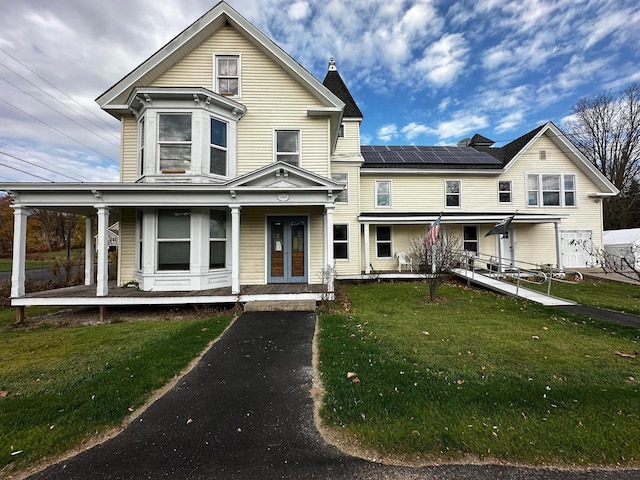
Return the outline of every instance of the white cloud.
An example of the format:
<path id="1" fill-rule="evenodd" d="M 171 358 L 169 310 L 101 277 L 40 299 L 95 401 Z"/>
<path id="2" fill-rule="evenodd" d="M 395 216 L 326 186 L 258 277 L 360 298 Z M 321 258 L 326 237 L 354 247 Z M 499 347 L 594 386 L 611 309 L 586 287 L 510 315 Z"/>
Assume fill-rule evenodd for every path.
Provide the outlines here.
<path id="1" fill-rule="evenodd" d="M 443 121 L 437 124 L 433 131 L 442 140 L 460 140 L 465 134 L 474 133 L 489 126 L 489 122 L 487 117 L 483 115 L 461 113 L 457 113 L 451 120 Z"/>
<path id="2" fill-rule="evenodd" d="M 421 135 L 431 134 L 435 133 L 433 129 L 428 127 L 425 125 L 419 124 L 415 122 L 412 122 L 405 126 L 401 130 L 402 132 L 408 140 L 412 140 Z"/>
<path id="3" fill-rule="evenodd" d="M 461 73 L 466 63 L 466 56 L 469 50 L 467 43 L 462 34 L 457 33 L 445 35 L 425 49 L 423 56 L 417 63 L 418 69 L 425 74 L 431 82 L 437 86 L 449 84 L 455 80 Z"/>
<path id="4" fill-rule="evenodd" d="M 306 18 L 310 15 L 311 11 L 308 1 L 300 0 L 294 3 L 289 7 L 288 11 L 288 15 L 291 20 L 297 21 L 302 20 Z"/>
<path id="5" fill-rule="evenodd" d="M 378 139 L 384 142 L 387 142 L 397 136 L 398 132 L 397 126 L 394 124 L 386 124 L 379 128 L 376 133 Z"/>

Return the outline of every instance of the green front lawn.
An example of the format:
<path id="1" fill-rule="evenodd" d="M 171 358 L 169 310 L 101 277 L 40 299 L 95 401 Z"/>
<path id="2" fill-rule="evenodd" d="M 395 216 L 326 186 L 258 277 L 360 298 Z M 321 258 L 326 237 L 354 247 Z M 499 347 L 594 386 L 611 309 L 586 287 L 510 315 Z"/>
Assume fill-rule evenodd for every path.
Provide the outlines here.
<path id="1" fill-rule="evenodd" d="M 43 326 L 33 329 L 10 327 L 14 317 L 13 309 L 0 309 L 0 366 L 0 444 L 0 475 L 39 462 L 45 457 L 50 459 L 67 450 L 78 446 L 83 439 L 118 425 L 134 410 L 143 405 L 153 391 L 165 385 L 226 328 L 232 318 L 228 315 L 196 320 L 160 320 L 60 328 Z"/>
<path id="2" fill-rule="evenodd" d="M 636 357 L 640 331 L 628 327 L 592 321 L 560 311 L 455 284 L 441 286 L 437 303 L 429 304 L 427 284 L 374 284 L 345 287 L 352 309 L 344 314 L 323 314 L 320 319 L 319 353 L 321 374 L 327 393 L 320 413 L 325 424 L 379 457 L 392 456 L 415 461 L 461 461 L 472 458 L 532 464 L 591 465 L 637 465 L 640 455 L 640 357 Z"/>

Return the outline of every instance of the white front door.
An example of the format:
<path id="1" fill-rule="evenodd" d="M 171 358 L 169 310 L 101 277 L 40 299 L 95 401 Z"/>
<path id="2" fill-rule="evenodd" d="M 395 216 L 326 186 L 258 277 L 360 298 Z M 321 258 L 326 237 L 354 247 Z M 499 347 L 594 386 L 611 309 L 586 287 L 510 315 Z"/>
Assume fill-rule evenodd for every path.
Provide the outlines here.
<path id="1" fill-rule="evenodd" d="M 509 268 L 513 266 L 515 258 L 514 239 L 514 231 L 510 228 L 503 234 L 499 236 L 500 247 L 501 255 L 501 264 L 503 268 Z"/>
<path id="2" fill-rule="evenodd" d="M 580 230 L 570 231 L 560 231 L 561 240 L 562 258 L 562 265 L 566 268 L 581 268 L 593 266 L 593 259 L 591 253 L 593 247 L 592 240 L 592 232 L 589 230 Z"/>

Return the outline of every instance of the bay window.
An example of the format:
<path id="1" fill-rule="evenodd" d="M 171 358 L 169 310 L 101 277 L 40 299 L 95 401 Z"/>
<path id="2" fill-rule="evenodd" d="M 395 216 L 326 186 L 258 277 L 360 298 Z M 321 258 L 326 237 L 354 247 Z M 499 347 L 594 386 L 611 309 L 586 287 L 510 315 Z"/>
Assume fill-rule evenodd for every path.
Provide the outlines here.
<path id="1" fill-rule="evenodd" d="M 190 262 L 191 212 L 187 209 L 159 209 L 157 215 L 157 253 L 158 271 L 181 271 L 190 269 Z"/>
<path id="2" fill-rule="evenodd" d="M 158 115 L 158 135 L 159 157 L 159 165 L 161 173 L 186 173 L 190 172 L 191 166 L 191 142 L 192 138 L 191 121 L 191 114 L 186 114 L 162 113 Z"/>
<path id="3" fill-rule="evenodd" d="M 217 175 L 226 176 L 227 174 L 227 123 L 211 117 L 210 124 L 210 152 L 209 173 Z"/>
<path id="4" fill-rule="evenodd" d="M 219 210 L 213 210 L 210 212 L 209 227 L 209 268 L 213 269 L 226 268 L 226 249 L 227 233 L 226 220 L 227 216 L 225 211 Z"/>

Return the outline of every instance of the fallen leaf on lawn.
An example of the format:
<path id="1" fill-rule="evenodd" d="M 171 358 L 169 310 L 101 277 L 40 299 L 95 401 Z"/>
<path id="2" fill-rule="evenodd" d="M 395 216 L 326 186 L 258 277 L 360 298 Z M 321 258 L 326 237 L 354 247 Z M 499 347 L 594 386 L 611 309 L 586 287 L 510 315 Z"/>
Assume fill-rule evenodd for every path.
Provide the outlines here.
<path id="1" fill-rule="evenodd" d="M 0 391 L 0 398 L 4 398 L 8 396 L 9 392 L 10 391 Z"/>
<path id="2" fill-rule="evenodd" d="M 204 327 L 200 330 L 203 332 L 208 331 L 208 328 L 206 327 Z"/>
<path id="3" fill-rule="evenodd" d="M 538 340 L 539 340 L 539 336 L 535 335 L 531 337 L 533 338 L 531 339 Z"/>
<path id="4" fill-rule="evenodd" d="M 359 384 L 360 382 L 359 378 L 355 377 L 352 380 L 353 383 Z"/>
<path id="5" fill-rule="evenodd" d="M 636 355 L 634 354 L 630 354 L 618 351 L 616 351 L 615 354 L 622 357 L 629 358 L 636 358 Z"/>
<path id="6" fill-rule="evenodd" d="M 190 418 L 189 418 L 186 423 L 188 424 L 193 423 L 193 420 Z"/>
<path id="7" fill-rule="evenodd" d="M 346 377 L 349 379 L 356 377 L 358 375 L 354 372 L 347 372 Z"/>

